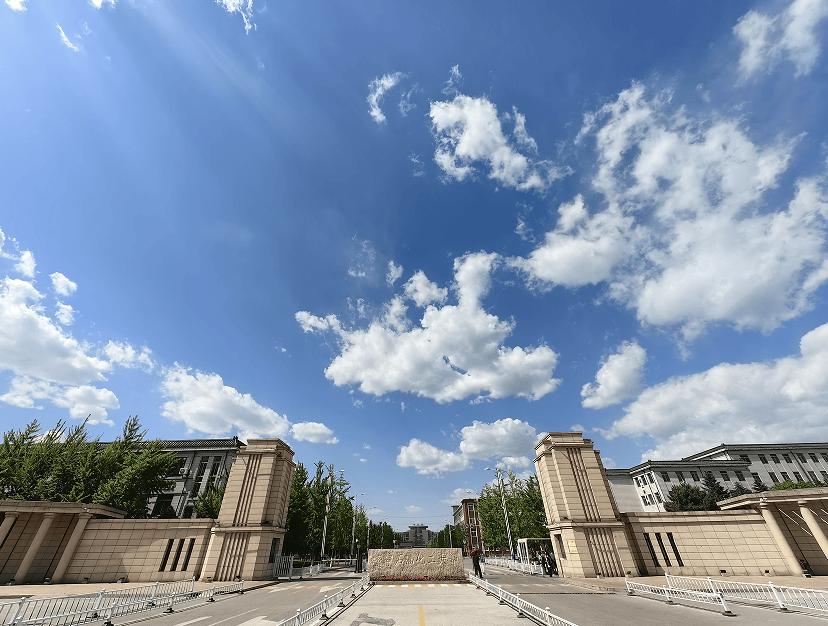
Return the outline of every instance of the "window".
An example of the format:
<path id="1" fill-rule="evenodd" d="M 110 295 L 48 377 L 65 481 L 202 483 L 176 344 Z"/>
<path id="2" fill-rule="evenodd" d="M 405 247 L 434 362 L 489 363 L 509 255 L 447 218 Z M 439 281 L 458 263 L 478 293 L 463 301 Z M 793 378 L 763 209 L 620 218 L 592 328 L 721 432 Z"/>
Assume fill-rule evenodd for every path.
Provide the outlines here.
<path id="1" fill-rule="evenodd" d="M 750 463 L 750 460 L 748 455 L 746 455 L 742 454 L 744 455 L 739 455 L 741 460 Z"/>
<path id="2" fill-rule="evenodd" d="M 665 547 L 660 533 L 655 533 L 655 536 L 659 545 L 661 552 L 667 566 L 671 566 L 671 562 L 665 549 Z"/>
<path id="3" fill-rule="evenodd" d="M 195 541 L 194 537 L 190 539 L 188 547 L 183 564 L 182 565 L 181 571 L 186 571 L 188 567 L 190 559 L 193 549 Z"/>
<path id="4" fill-rule="evenodd" d="M 828 471 L 822 471 L 821 470 L 822 482 L 827 483 L 828 483 Z"/>
<path id="5" fill-rule="evenodd" d="M 761 463 L 766 464 L 767 464 L 767 457 L 763 454 L 759 454 L 758 457 Z"/>
<path id="6" fill-rule="evenodd" d="M 721 476 L 724 481 L 729 481 L 730 479 L 726 471 L 720 471 Z"/>
<path id="7" fill-rule="evenodd" d="M 179 457 L 175 459 L 175 463 L 170 469 L 167 474 L 167 478 L 178 478 L 180 475 L 180 470 L 184 468 L 186 462 L 186 458 Z"/>
<path id="8" fill-rule="evenodd" d="M 634 477 L 634 480 L 637 487 L 641 487 L 642 486 L 640 481 L 638 477 Z"/>
<path id="9" fill-rule="evenodd" d="M 659 502 L 657 503 L 661 503 L 663 502 L 662 497 L 660 493 L 656 492 L 655 494 L 656 500 Z"/>
<path id="10" fill-rule="evenodd" d="M 785 462 L 790 464 L 791 463 L 792 463 L 791 457 L 787 454 L 783 454 L 782 457 Z"/>
<path id="11" fill-rule="evenodd" d="M 173 545 L 174 539 L 169 539 L 158 572 L 163 572 L 166 566 Z"/>
<path id="12" fill-rule="evenodd" d="M 790 480 L 790 476 L 785 472 L 781 472 L 781 474 L 783 481 L 785 481 Z"/>
<path id="13" fill-rule="evenodd" d="M 653 474 L 652 472 L 647 475 L 650 484 L 655 484 L 655 479 Z"/>
<path id="14" fill-rule="evenodd" d="M 685 482 L 685 478 L 683 472 L 676 472 L 677 477 L 679 481 L 680 482 L 684 483 Z"/>
<path id="15" fill-rule="evenodd" d="M 662 480 L 663 478 L 664 482 L 671 482 L 671 479 L 668 472 L 661 472 Z"/>
<path id="16" fill-rule="evenodd" d="M 658 560 L 648 533 L 644 533 L 644 539 L 649 551 L 651 557 L 655 566 L 660 567 L 659 561 Z"/>
<path id="17" fill-rule="evenodd" d="M 779 463 L 779 459 L 777 455 L 775 454 L 770 454 L 771 460 L 775 463 Z"/>
<path id="18" fill-rule="evenodd" d="M 805 463 L 806 461 L 804 454 L 800 453 L 796 453 L 797 458 L 798 458 L 801 463 Z"/>
<path id="19" fill-rule="evenodd" d="M 823 459 L 827 464 L 828 462 L 828 454 L 823 452 L 824 453 L 820 453 L 823 458 Z"/>
<path id="20" fill-rule="evenodd" d="M 475 506 L 473 502 L 469 502 L 468 505 L 468 509 L 469 511 L 473 511 L 475 510 Z"/>
<path id="21" fill-rule="evenodd" d="M 183 519 L 188 519 L 192 518 L 193 513 L 194 509 L 194 507 L 195 506 L 189 505 L 184 508 Z"/>
<path id="22" fill-rule="evenodd" d="M 798 472 L 793 472 L 795 479 L 797 482 L 801 482 L 802 480 L 802 475 Z"/>
<path id="23" fill-rule="evenodd" d="M 815 472 L 813 471 L 808 471 L 808 474 L 810 478 L 811 482 L 815 483 L 819 481 L 818 480 Z"/>
<path id="24" fill-rule="evenodd" d="M 815 453 L 809 453 L 809 455 L 808 455 L 813 463 L 818 463 L 818 459 Z"/>
<path id="25" fill-rule="evenodd" d="M 151 517 L 156 517 L 165 513 L 167 509 L 172 509 L 172 504 L 173 494 L 162 494 L 157 497 L 151 513 Z"/>
<path id="26" fill-rule="evenodd" d="M 751 477 L 753 478 L 754 482 L 761 482 L 761 479 L 759 474 L 757 473 L 751 473 Z"/>
<path id="27" fill-rule="evenodd" d="M 471 535 L 472 537 L 476 537 L 477 535 L 476 528 L 472 526 L 470 529 Z"/>
<path id="28" fill-rule="evenodd" d="M 178 543 L 174 558 L 171 566 L 169 571 L 176 571 L 185 540 L 184 538 L 180 538 Z"/>
<path id="29" fill-rule="evenodd" d="M 742 472 L 738 470 L 736 470 L 735 473 L 738 481 L 740 481 L 740 482 L 745 480 Z"/>
<path id="30" fill-rule="evenodd" d="M 769 475 L 772 482 L 773 483 L 775 484 L 779 482 L 779 481 L 776 474 L 773 472 L 769 472 Z"/>
<path id="31" fill-rule="evenodd" d="M 679 566 L 682 567 L 684 566 L 683 560 L 682 560 L 680 555 L 672 533 L 666 533 L 668 539 L 673 551 Z"/>
<path id="32" fill-rule="evenodd" d="M 690 472 L 691 478 L 694 482 L 698 482 L 699 480 L 699 476 L 697 472 L 692 471 Z"/>
<path id="33" fill-rule="evenodd" d="M 642 501 L 645 506 L 649 505 L 648 504 L 647 500 L 645 496 L 641 496 Z"/>

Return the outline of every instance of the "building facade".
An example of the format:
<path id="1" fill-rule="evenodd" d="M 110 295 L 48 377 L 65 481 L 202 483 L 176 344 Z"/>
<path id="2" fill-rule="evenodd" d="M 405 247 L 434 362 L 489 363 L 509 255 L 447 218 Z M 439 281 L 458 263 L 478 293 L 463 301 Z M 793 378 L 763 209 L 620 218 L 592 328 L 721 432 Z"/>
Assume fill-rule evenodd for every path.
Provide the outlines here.
<path id="1" fill-rule="evenodd" d="M 783 481 L 782 471 L 796 481 L 796 471 L 805 481 L 819 475 L 824 444 L 722 445 L 678 461 L 647 462 L 629 470 L 605 470 L 593 443 L 576 432 L 546 434 L 537 445 L 535 463 L 558 569 L 563 577 L 636 576 L 671 574 L 701 576 L 756 575 L 770 576 L 814 574 L 828 576 L 828 488 L 798 489 L 752 493 L 719 501 L 719 511 L 663 512 L 663 505 L 670 483 L 693 482 L 696 472 L 699 484 L 704 471 L 720 472 L 717 478 L 730 489 L 737 481 L 750 489 L 755 473 L 766 484 L 774 482 L 771 472 Z"/>
<path id="2" fill-rule="evenodd" d="M 453 525 L 464 528 L 466 554 L 470 554 L 475 549 L 483 549 L 482 528 L 479 515 L 477 499 L 463 499 L 459 505 L 453 505 Z"/>
<path id="3" fill-rule="evenodd" d="M 436 532 L 430 531 L 426 525 L 417 524 L 409 526 L 409 530 L 398 533 L 400 537 L 398 547 L 403 548 L 425 548 L 432 539 L 437 536 Z"/>

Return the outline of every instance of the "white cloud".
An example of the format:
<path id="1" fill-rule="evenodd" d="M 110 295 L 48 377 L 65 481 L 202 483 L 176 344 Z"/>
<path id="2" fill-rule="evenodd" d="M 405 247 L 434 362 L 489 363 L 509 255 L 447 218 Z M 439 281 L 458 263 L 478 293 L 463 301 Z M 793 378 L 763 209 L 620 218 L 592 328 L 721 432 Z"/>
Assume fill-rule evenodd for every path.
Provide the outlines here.
<path id="1" fill-rule="evenodd" d="M 416 83 L 410 90 L 406 92 L 404 91 L 399 102 L 398 107 L 401 115 L 406 116 L 411 109 L 416 108 L 416 104 L 412 104 L 410 101 L 411 96 L 418 91 L 418 86 Z"/>
<path id="2" fill-rule="evenodd" d="M 459 87 L 463 81 L 462 75 L 459 69 L 459 65 L 454 65 L 450 71 L 450 79 L 443 85 L 442 93 L 448 96 L 456 96 L 459 92 Z"/>
<path id="3" fill-rule="evenodd" d="M 107 4 L 107 3 L 113 6 L 115 5 L 115 0 L 89 0 L 89 3 L 96 8 L 99 9 L 104 5 L 102 4 Z"/>
<path id="4" fill-rule="evenodd" d="M 125 368 L 138 368 L 148 372 L 152 371 L 155 365 L 151 357 L 151 350 L 144 346 L 140 351 L 137 350 L 127 342 L 117 342 L 109 341 L 102 351 L 110 362 Z"/>
<path id="5" fill-rule="evenodd" d="M 532 451 L 539 438 L 534 427 L 523 421 L 511 418 L 504 418 L 491 423 L 486 423 L 475 420 L 472 424 L 461 429 L 461 436 L 460 451 L 469 459 L 485 460 L 498 456 L 520 456 Z"/>
<path id="6" fill-rule="evenodd" d="M 402 467 L 413 467 L 421 474 L 431 474 L 440 475 L 444 472 L 461 471 L 470 468 L 472 460 L 487 460 L 500 457 L 496 467 L 528 467 L 532 464 L 525 454 L 534 452 L 534 446 L 539 438 L 534 428 L 526 422 L 511 418 L 504 418 L 491 423 L 476 421 L 460 430 L 461 441 L 457 452 L 443 450 L 417 439 L 411 439 L 407 446 L 403 446 L 397 460 L 397 464 Z"/>
<path id="7" fill-rule="evenodd" d="M 291 425 L 287 418 L 259 404 L 248 394 L 242 394 L 232 387 L 225 386 L 220 375 L 190 370 L 177 364 L 168 369 L 162 382 L 163 395 L 169 399 L 163 406 L 162 415 L 185 424 L 190 431 L 194 430 L 213 435 L 225 434 L 237 429 L 245 437 L 284 437 L 289 433 Z"/>
<path id="8" fill-rule="evenodd" d="M 767 443 L 789 441 L 825 441 L 828 437 L 828 424 L 825 419 L 825 408 L 828 404 L 828 323 L 804 335 L 800 343 L 800 355 L 777 359 L 773 361 L 736 364 L 723 363 L 699 373 L 673 378 L 644 390 L 637 399 L 624 409 L 626 414 L 603 433 L 609 438 L 621 436 L 650 436 L 656 445 L 642 455 L 642 459 L 673 459 L 725 442 L 744 442 Z"/>
<path id="9" fill-rule="evenodd" d="M 355 278 L 363 278 L 368 277 L 374 272 L 374 265 L 376 258 L 376 251 L 370 240 L 359 240 L 355 235 L 352 239 L 354 249 L 350 265 L 348 271 L 348 275 Z"/>
<path id="10" fill-rule="evenodd" d="M 475 176 L 474 163 L 483 162 L 489 169 L 488 177 L 508 187 L 526 191 L 530 190 L 543 191 L 554 181 L 564 176 L 551 162 L 534 160 L 517 151 L 503 131 L 496 107 L 485 97 L 476 98 L 458 94 L 452 101 L 432 102 L 429 114 L 437 146 L 434 159 L 443 171 L 447 179 L 462 181 Z M 518 116 L 515 121 L 514 143 L 521 147 L 536 151 L 537 145 L 526 132 L 524 116 Z"/>
<path id="11" fill-rule="evenodd" d="M 80 49 L 76 46 L 68 39 L 63 30 L 57 22 L 56 25 L 60 33 L 61 40 L 67 47 L 76 52 Z"/>
<path id="12" fill-rule="evenodd" d="M 371 81 L 369 85 L 369 95 L 367 99 L 370 108 L 369 113 L 376 123 L 381 124 L 387 122 L 386 118 L 381 109 L 380 105 L 386 93 L 400 82 L 404 75 L 401 71 L 390 74 L 386 74 Z"/>
<path id="13" fill-rule="evenodd" d="M 467 493 L 467 489 L 462 487 L 456 489 L 445 499 L 441 501 L 441 502 L 450 506 L 455 505 L 459 505 L 463 499 L 472 498 L 476 497 L 476 494 L 471 494 Z"/>
<path id="14" fill-rule="evenodd" d="M 431 474 L 439 476 L 446 471 L 459 471 L 467 469 L 469 465 L 468 460 L 461 454 L 439 449 L 432 445 L 414 438 L 410 440 L 409 444 L 401 447 L 400 452 L 396 460 L 398 467 L 414 467 L 418 473 L 426 475 Z"/>
<path id="15" fill-rule="evenodd" d="M 61 302 L 57 302 L 55 316 L 60 323 L 65 326 L 71 325 L 74 321 L 74 310 L 72 306 Z"/>
<path id="16" fill-rule="evenodd" d="M 816 32 L 817 25 L 828 16 L 828 4 L 823 0 L 794 0 L 781 12 L 773 16 L 756 11 L 750 11 L 741 18 L 732 30 L 743 46 L 739 61 L 739 68 L 744 78 L 750 77 L 759 72 L 770 71 L 782 60 L 789 60 L 796 66 L 796 77 L 811 73 L 821 52 L 821 47 Z"/>
<path id="17" fill-rule="evenodd" d="M 600 368 L 596 374 L 595 383 L 585 384 L 581 390 L 582 406 L 586 408 L 600 409 L 617 404 L 639 393 L 642 385 L 641 380 L 644 366 L 647 360 L 646 350 L 634 340 L 623 342 L 618 348 L 617 352 L 604 359 Z"/>
<path id="18" fill-rule="evenodd" d="M 29 251 L 24 251 L 21 255 L 18 262 L 13 269 L 21 274 L 29 278 L 35 278 L 35 271 L 36 263 L 33 254 Z"/>
<path id="19" fill-rule="evenodd" d="M 633 309 L 643 324 L 678 328 L 686 342 L 695 339 L 712 324 L 726 323 L 738 329 L 753 328 L 768 332 L 812 307 L 812 295 L 828 278 L 828 263 L 825 252 L 828 203 L 821 178 L 798 179 L 792 199 L 784 207 L 774 206 L 763 200 L 765 192 L 775 187 L 788 166 L 796 140 L 777 140 L 766 145 L 756 145 L 737 121 L 722 118 L 709 121 L 692 119 L 682 107 L 671 107 L 671 92 L 662 92 L 649 99 L 643 85 L 635 84 L 594 114 L 589 114 L 575 144 L 582 145 L 594 137 L 598 161 L 592 185 L 604 198 L 604 206 L 590 215 L 581 197 L 561 207 L 557 227 L 528 258 L 509 261 L 526 272 L 530 283 L 546 288 L 557 284 L 570 287 L 606 281 L 608 297 Z"/>
<path id="20" fill-rule="evenodd" d="M 77 284 L 67 278 L 61 272 L 54 272 L 50 276 L 55 294 L 59 296 L 71 296 L 77 289 Z"/>
<path id="21" fill-rule="evenodd" d="M 478 400 L 515 396 L 535 400 L 553 391 L 561 381 L 552 378 L 558 355 L 546 346 L 509 348 L 502 344 L 516 326 L 513 321 L 503 321 L 483 309 L 481 301 L 489 289 L 492 269 L 500 258 L 494 254 L 474 253 L 455 259 L 454 266 L 458 304 L 439 307 L 428 305 L 418 327 L 406 318 L 407 307 L 398 295 L 387 304 L 383 315 L 371 321 L 367 329 L 345 329 L 335 314 L 322 318 L 299 311 L 295 317 L 305 332 L 331 332 L 339 338 L 339 353 L 325 371 L 325 376 L 339 386 L 356 384 L 363 393 L 381 396 L 392 391 L 404 391 L 445 403 L 476 396 Z"/>
<path id="22" fill-rule="evenodd" d="M 439 303 L 444 303 L 448 295 L 448 289 L 439 287 L 428 279 L 422 270 L 418 270 L 403 286 L 405 295 L 416 303 L 418 307 L 423 307 L 434 302 Z"/>
<path id="23" fill-rule="evenodd" d="M 363 458 L 360 458 L 359 461 L 363 463 L 367 462 L 367 459 Z"/>
<path id="24" fill-rule="evenodd" d="M 371 449 L 371 446 L 369 444 L 365 443 L 363 445 L 364 450 L 365 449 Z"/>
<path id="25" fill-rule="evenodd" d="M 388 272 L 386 278 L 388 285 L 391 286 L 402 276 L 403 270 L 403 266 L 397 265 L 391 260 L 388 264 Z"/>
<path id="26" fill-rule="evenodd" d="M 256 29 L 256 24 L 252 21 L 253 17 L 253 4 L 252 0 L 216 0 L 217 3 L 230 13 L 239 13 L 243 19 L 245 27 L 245 32 L 248 33 L 251 28 Z M 114 5 L 114 0 L 110 0 Z"/>
<path id="27" fill-rule="evenodd" d="M 13 378 L 9 391 L 0 397 L 0 401 L 23 408 L 43 408 L 35 404 L 35 400 L 47 400 L 59 407 L 68 409 L 71 418 L 81 420 L 88 417 L 91 425 L 103 424 L 114 425 L 107 417 L 107 409 L 119 409 L 120 405 L 114 393 L 109 390 L 86 385 L 76 386 L 55 384 L 23 375 Z"/>
<path id="28" fill-rule="evenodd" d="M 617 463 L 612 459 L 608 457 L 601 456 L 601 461 L 603 465 L 606 469 L 613 469 L 617 467 Z"/>
<path id="29" fill-rule="evenodd" d="M 27 0 L 6 0 L 6 4 L 14 11 L 18 12 L 27 10 L 24 4 Z"/>
<path id="30" fill-rule="evenodd" d="M 301 422 L 293 425 L 291 432 L 293 437 L 299 441 L 309 441 L 315 443 L 321 443 L 336 444 L 339 440 L 333 435 L 333 431 L 322 423 L 314 422 Z"/>
<path id="31" fill-rule="evenodd" d="M 418 512 L 422 511 L 422 507 L 411 505 L 407 505 L 409 506 L 405 506 L 405 510 L 410 514 L 418 513 Z"/>

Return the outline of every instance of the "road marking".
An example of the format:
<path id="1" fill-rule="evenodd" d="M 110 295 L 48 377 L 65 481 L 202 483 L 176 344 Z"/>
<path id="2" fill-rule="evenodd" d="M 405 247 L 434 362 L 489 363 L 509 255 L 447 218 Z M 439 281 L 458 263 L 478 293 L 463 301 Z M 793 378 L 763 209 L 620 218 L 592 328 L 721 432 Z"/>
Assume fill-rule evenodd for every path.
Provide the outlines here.
<path id="1" fill-rule="evenodd" d="M 215 623 L 210 625 L 211 626 L 217 626 L 217 625 L 236 618 L 248 613 L 251 612 L 255 611 L 257 609 L 251 609 L 251 610 L 241 613 L 238 614 Z"/>
<path id="2" fill-rule="evenodd" d="M 425 626 L 425 622 L 424 611 L 422 604 L 419 607 L 419 620 L 420 626 Z"/>
<path id="3" fill-rule="evenodd" d="M 336 583 L 336 584 L 328 586 L 323 586 L 319 589 L 319 593 L 322 593 L 329 590 L 337 589 L 341 587 L 342 583 Z"/>
<path id="4" fill-rule="evenodd" d="M 302 586 L 297 583 L 287 586 L 279 586 L 268 592 L 272 593 L 289 589 L 293 589 Z"/>
<path id="5" fill-rule="evenodd" d="M 197 618 L 175 625 L 178 626 L 185 626 L 201 621 L 205 619 L 208 619 L 212 616 L 203 616 L 198 618 Z"/>

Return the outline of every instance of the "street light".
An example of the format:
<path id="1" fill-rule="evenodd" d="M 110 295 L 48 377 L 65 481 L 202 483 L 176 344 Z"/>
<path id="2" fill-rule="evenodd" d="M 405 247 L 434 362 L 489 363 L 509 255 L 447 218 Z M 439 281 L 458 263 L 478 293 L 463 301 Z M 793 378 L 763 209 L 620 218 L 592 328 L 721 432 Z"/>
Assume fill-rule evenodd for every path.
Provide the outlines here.
<path id="1" fill-rule="evenodd" d="M 502 499 L 502 506 L 504 514 L 510 549 L 510 557 L 514 557 L 514 551 L 508 513 L 505 500 L 505 493 L 502 476 L 503 472 L 498 468 L 494 469 L 490 468 L 484 468 L 488 471 L 495 471 L 500 487 Z"/>
<path id="2" fill-rule="evenodd" d="M 354 500 L 353 520 L 352 529 L 352 535 L 351 550 L 350 550 L 352 558 L 354 554 L 355 528 L 357 509 L 357 497 L 366 495 L 364 493 L 360 493 L 349 498 Z"/>

